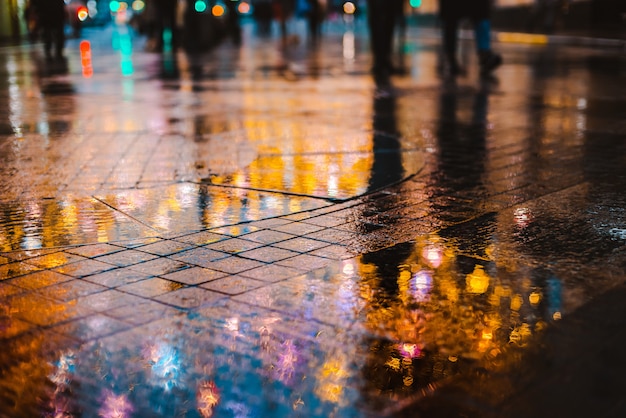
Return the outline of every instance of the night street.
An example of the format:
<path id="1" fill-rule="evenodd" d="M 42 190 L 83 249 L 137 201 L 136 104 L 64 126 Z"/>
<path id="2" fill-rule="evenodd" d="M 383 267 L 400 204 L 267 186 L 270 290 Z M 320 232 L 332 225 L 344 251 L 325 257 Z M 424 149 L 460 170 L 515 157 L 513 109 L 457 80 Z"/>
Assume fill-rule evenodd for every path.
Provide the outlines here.
<path id="1" fill-rule="evenodd" d="M 403 72 L 393 76 L 391 87 L 376 87 L 370 71 L 372 61 L 364 18 L 345 22 L 339 17 L 326 23 L 318 44 L 309 39 L 304 21 L 293 19 L 283 40 L 274 26 L 264 35 L 253 21 L 243 21 L 241 45 L 227 38 L 208 51 L 152 50 L 147 38 L 125 24 L 89 27 L 67 41 L 64 60 L 45 60 L 41 42 L 0 46 L 0 185 L 0 417 L 166 417 L 491 417 L 625 417 L 626 409 L 626 48 L 619 41 L 495 33 L 493 46 L 504 58 L 492 77 L 480 77 L 471 38 L 460 44 L 466 74 L 454 79 L 441 75 L 441 45 L 437 29 L 411 26 L 394 59 Z"/>

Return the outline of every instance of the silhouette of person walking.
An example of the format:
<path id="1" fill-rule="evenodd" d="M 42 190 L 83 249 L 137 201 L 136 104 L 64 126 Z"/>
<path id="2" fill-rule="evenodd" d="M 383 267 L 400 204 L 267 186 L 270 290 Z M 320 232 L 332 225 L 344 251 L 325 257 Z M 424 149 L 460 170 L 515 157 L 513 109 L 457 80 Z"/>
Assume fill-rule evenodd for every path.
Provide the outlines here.
<path id="1" fill-rule="evenodd" d="M 39 21 L 39 25 L 41 29 L 44 43 L 44 52 L 47 60 L 51 60 L 53 57 L 52 53 L 54 52 L 54 57 L 60 60 L 63 56 L 63 51 L 65 44 L 65 36 L 64 29 L 67 17 L 64 0 L 33 0 L 33 6 L 36 14 Z"/>
<path id="2" fill-rule="evenodd" d="M 368 0 L 367 5 L 368 21 L 368 25 L 370 33 L 370 44 L 373 57 L 373 64 L 372 73 L 377 84 L 382 85 L 388 84 L 394 71 L 392 63 L 392 51 L 395 28 L 399 21 L 398 16 L 398 11 L 402 9 L 403 0 Z"/>
<path id="3" fill-rule="evenodd" d="M 158 52 L 162 52 L 166 49 L 175 49 L 178 41 L 176 20 L 178 1 L 176 0 L 156 0 L 155 4 L 156 14 L 156 49 Z"/>
<path id="4" fill-rule="evenodd" d="M 458 31 L 460 22 L 464 19 L 470 19 L 474 25 L 476 48 L 478 56 L 481 75 L 487 76 L 503 62 L 500 55 L 493 52 L 491 48 L 491 22 L 490 18 L 491 8 L 491 0 L 439 0 L 439 10 L 443 33 L 443 48 L 449 74 L 455 76 L 463 73 L 463 70 L 459 64 L 457 59 Z"/>

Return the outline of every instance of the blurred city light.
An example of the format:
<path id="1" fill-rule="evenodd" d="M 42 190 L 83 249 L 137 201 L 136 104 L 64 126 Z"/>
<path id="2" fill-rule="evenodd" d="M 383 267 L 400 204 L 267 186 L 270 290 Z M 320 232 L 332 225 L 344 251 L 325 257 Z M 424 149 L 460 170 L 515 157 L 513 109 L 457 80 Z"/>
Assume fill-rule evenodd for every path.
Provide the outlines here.
<path id="1" fill-rule="evenodd" d="M 218 4 L 212 7 L 212 14 L 217 17 L 220 17 L 224 15 L 225 13 L 225 9 L 222 5 Z"/>
<path id="2" fill-rule="evenodd" d="M 252 11 L 252 9 L 249 3 L 245 2 L 240 2 L 237 8 L 237 9 L 240 14 L 245 15 L 250 14 Z"/>
<path id="3" fill-rule="evenodd" d="M 349 14 L 353 14 L 356 12 L 356 8 L 355 4 L 349 1 L 344 3 L 343 8 L 344 13 Z"/>
<path id="4" fill-rule="evenodd" d="M 417 8 L 421 7 L 422 3 L 422 0 L 410 0 L 409 3 L 412 8 Z"/>
<path id="5" fill-rule="evenodd" d="M 77 16 L 78 18 L 81 22 L 86 20 L 89 16 L 88 9 L 86 8 L 88 7 L 82 6 L 78 8 L 77 12 Z"/>
<path id="6" fill-rule="evenodd" d="M 109 3 L 109 8 L 112 13 L 115 13 L 119 11 L 120 9 L 120 2 L 116 0 L 114 0 Z"/>
<path id="7" fill-rule="evenodd" d="M 138 12 L 142 11 L 145 7 L 145 2 L 141 0 L 135 0 L 134 2 L 133 0 L 132 6 L 131 6 L 134 11 Z"/>
<path id="8" fill-rule="evenodd" d="M 92 61 L 91 54 L 91 45 L 89 41 L 84 40 L 80 42 L 79 48 L 81 60 L 82 74 L 84 78 L 88 78 L 92 77 L 93 73 Z"/>
<path id="9" fill-rule="evenodd" d="M 203 0 L 197 0 L 194 5 L 195 12 L 202 13 L 206 11 L 208 7 L 206 2 Z"/>

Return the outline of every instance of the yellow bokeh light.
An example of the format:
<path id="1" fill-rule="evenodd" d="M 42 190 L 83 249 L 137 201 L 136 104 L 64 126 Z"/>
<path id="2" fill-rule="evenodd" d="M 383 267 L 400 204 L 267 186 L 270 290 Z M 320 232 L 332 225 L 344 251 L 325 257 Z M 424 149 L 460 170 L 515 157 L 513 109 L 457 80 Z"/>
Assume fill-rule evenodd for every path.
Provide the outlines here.
<path id="1" fill-rule="evenodd" d="M 478 265 L 471 274 L 467 274 L 466 281 L 467 291 L 470 293 L 481 294 L 486 292 L 489 286 L 489 277 L 484 271 L 482 266 Z"/>
<path id="2" fill-rule="evenodd" d="M 349 14 L 354 14 L 356 10 L 356 7 L 354 3 L 347 1 L 349 2 L 344 3 L 343 8 L 344 13 Z"/>
<path id="3" fill-rule="evenodd" d="M 533 305 L 538 305 L 541 300 L 541 294 L 538 292 L 532 292 L 529 296 L 529 302 Z"/>
<path id="4" fill-rule="evenodd" d="M 523 299 L 521 295 L 517 294 L 516 295 L 512 297 L 510 306 L 511 310 L 516 311 L 518 311 L 521 307 L 523 304 Z"/>

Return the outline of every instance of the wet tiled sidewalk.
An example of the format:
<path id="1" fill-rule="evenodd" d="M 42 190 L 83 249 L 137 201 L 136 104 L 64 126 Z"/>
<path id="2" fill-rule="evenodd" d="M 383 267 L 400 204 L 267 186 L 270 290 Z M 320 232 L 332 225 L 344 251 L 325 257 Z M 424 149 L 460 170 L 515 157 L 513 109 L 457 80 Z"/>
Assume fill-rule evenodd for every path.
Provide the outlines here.
<path id="1" fill-rule="evenodd" d="M 506 61 L 493 80 L 478 80 L 467 52 L 469 75 L 452 83 L 437 75 L 438 43 L 430 38 L 412 39 L 404 50 L 409 74 L 395 78 L 393 91 L 377 90 L 368 74 L 369 57 L 362 29 L 329 33 L 320 48 L 309 47 L 305 39 L 282 46 L 277 38 L 257 38 L 248 26 L 240 49 L 226 43 L 205 56 L 161 55 L 143 52 L 143 40 L 123 27 L 86 32 L 93 74 L 86 70 L 79 39 L 70 41 L 66 68 L 40 62 L 38 46 L 0 48 L 0 105 L 9 118 L 0 125 L 0 303 L 0 416 L 204 417 L 357 416 L 560 416 L 589 416 L 577 404 L 593 405 L 596 413 L 617 416 L 625 407 L 615 379 L 611 391 L 583 383 L 611 368 L 621 369 L 621 332 L 605 345 L 598 342 L 620 329 L 619 292 L 626 268 L 624 55 L 612 49 L 561 48 L 498 44 Z M 572 396 L 545 397 L 554 388 L 571 388 Z M 597 362 L 607 352 L 617 358 Z"/>

